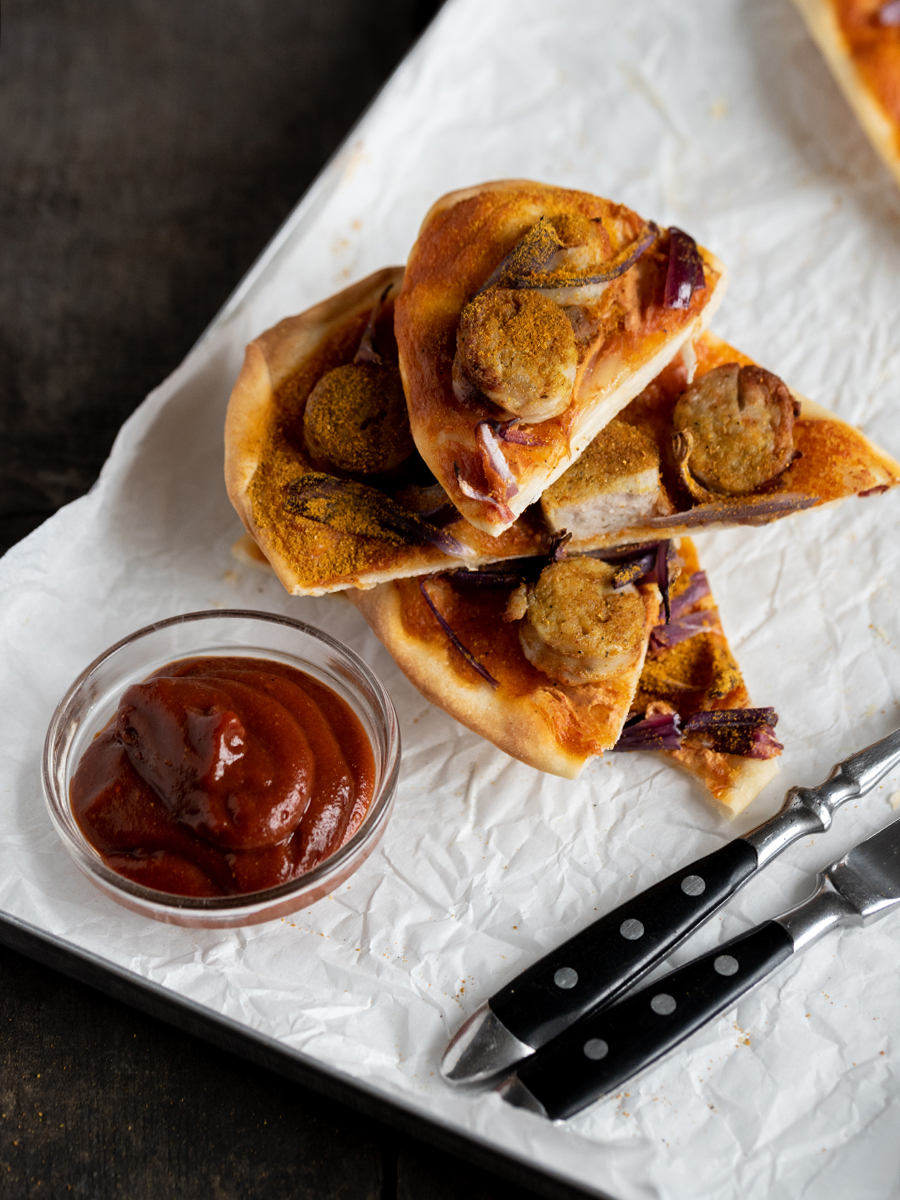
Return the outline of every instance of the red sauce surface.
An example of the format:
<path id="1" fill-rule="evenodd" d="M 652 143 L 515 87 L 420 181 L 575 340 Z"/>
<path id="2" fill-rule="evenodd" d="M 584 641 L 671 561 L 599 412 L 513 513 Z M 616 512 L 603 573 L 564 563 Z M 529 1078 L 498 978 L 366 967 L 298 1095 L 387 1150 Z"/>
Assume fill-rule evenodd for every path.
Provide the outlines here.
<path id="1" fill-rule="evenodd" d="M 356 713 L 334 691 L 297 669 L 273 661 L 244 657 L 201 657 L 170 663 L 123 693 L 115 719 L 97 736 L 80 761 L 71 784 L 70 799 L 77 824 L 111 869 L 145 886 L 181 896 L 211 896 L 250 893 L 294 879 L 336 851 L 358 828 L 372 798 L 375 776 L 373 751 Z"/>

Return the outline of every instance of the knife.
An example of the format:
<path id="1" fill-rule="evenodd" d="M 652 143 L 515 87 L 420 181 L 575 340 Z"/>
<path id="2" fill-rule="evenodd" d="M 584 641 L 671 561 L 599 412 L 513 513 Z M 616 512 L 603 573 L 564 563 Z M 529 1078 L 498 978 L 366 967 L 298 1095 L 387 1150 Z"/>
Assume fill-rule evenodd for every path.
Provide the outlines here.
<path id="1" fill-rule="evenodd" d="M 795 953 L 806 948 L 835 926 L 872 924 L 900 904 L 900 820 L 894 822 L 857 846 L 816 878 L 817 888 L 811 899 L 664 976 L 601 1013 L 584 1020 L 523 1063 L 497 1090 L 508 1102 L 556 1120 L 566 1119 L 609 1092 L 680 1044 L 694 1031 L 723 1011 Z"/>
<path id="2" fill-rule="evenodd" d="M 838 806 L 869 791 L 900 762 L 900 728 L 886 738 L 835 765 L 826 781 L 816 788 L 789 788 L 781 811 L 752 831 L 669 876 L 593 923 L 521 973 L 473 1013 L 451 1039 L 439 1067 L 446 1082 L 455 1085 L 476 1085 L 490 1082 L 581 1019 L 610 1004 L 707 919 L 743 885 L 794 841 L 828 829 Z"/>

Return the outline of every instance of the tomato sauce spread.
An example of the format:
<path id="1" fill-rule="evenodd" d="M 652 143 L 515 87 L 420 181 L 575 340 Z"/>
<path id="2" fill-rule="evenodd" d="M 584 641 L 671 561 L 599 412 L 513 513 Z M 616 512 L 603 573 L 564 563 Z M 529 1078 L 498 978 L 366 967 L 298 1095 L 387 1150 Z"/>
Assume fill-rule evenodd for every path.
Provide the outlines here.
<path id="1" fill-rule="evenodd" d="M 373 750 L 356 714 L 334 691 L 298 669 L 274 661 L 245 657 L 199 657 L 170 663 L 123 693 L 116 716 L 86 750 L 73 777 L 70 793 L 73 814 L 82 832 L 112 870 L 147 887 L 178 895 L 209 896 L 251 893 L 297 878 L 338 849 L 358 829 L 373 795 L 375 772 Z"/>

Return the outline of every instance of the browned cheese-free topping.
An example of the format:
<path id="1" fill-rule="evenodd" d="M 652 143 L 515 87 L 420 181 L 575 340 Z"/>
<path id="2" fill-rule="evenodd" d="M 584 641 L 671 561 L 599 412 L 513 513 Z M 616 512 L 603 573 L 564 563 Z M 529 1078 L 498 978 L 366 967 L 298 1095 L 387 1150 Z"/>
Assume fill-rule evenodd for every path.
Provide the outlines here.
<path id="1" fill-rule="evenodd" d="M 635 711 L 645 711 L 650 703 L 662 700 L 671 703 L 684 718 L 700 707 L 716 707 L 719 700 L 724 707 L 729 697 L 744 686 L 740 670 L 723 639 L 712 634 L 700 633 L 672 648 L 659 658 L 645 661 L 634 706 Z"/>
<path id="2" fill-rule="evenodd" d="M 505 410 L 529 421 L 545 420 L 565 410 L 570 403 L 577 369 L 577 350 L 572 325 L 559 305 L 535 291 L 497 288 L 476 297 L 467 304 L 461 314 L 457 345 L 460 364 L 474 385 L 489 399 Z"/>
<path id="3" fill-rule="evenodd" d="M 743 495 L 762 487 L 786 469 L 794 457 L 793 421 L 799 414 L 799 406 L 784 383 L 778 377 L 762 368 L 731 362 L 709 371 L 684 391 L 676 403 L 673 418 L 673 451 L 686 485 L 697 499 L 707 499 L 706 492 L 722 495 Z"/>
<path id="4" fill-rule="evenodd" d="M 617 590 L 613 586 L 615 567 L 592 558 L 577 557 L 554 563 L 545 568 L 527 600 L 527 611 L 519 632 L 523 652 L 532 664 L 557 681 L 572 685 L 594 682 L 632 665 L 642 652 L 645 627 L 644 604 L 633 584 Z"/>
<path id="5" fill-rule="evenodd" d="M 353 476 L 384 474 L 397 469 L 410 457 L 414 449 L 399 370 L 394 366 L 371 363 L 349 363 L 327 372 L 314 387 L 305 406 L 303 421 L 304 438 L 312 459 L 325 468 L 329 467 Z"/>

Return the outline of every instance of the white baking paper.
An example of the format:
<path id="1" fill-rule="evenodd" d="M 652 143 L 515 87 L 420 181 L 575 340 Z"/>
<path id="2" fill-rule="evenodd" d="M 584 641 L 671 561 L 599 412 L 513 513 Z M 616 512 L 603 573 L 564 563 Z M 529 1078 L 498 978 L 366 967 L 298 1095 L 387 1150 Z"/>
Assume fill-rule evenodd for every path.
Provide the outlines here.
<path id="1" fill-rule="evenodd" d="M 124 426 L 95 489 L 15 547 L 1 563 L 0 909 L 105 960 L 265 1035 L 391 1100 L 597 1193 L 612 1196 L 760 1200 L 881 1200 L 900 1191 L 898 1065 L 891 1050 L 900 1024 L 900 918 L 827 937 L 619 1095 L 558 1128 L 487 1095 L 455 1095 L 441 1084 L 435 1066 L 450 1034 L 477 1005 L 539 955 L 605 910 L 775 810 L 788 783 L 819 783 L 835 760 L 897 726 L 900 691 L 900 493 L 854 501 L 759 529 L 700 537 L 700 551 L 755 702 L 777 707 L 784 769 L 740 824 L 729 824 L 685 778 L 651 755 L 616 756 L 589 766 L 576 783 L 543 776 L 499 753 L 420 698 L 351 607 L 338 599 L 289 599 L 274 579 L 236 564 L 229 549 L 241 530 L 222 487 L 222 422 L 245 342 L 269 325 L 385 264 L 403 262 L 429 204 L 449 189 L 491 178 L 529 176 L 621 199 L 648 218 L 685 227 L 729 264 L 733 279 L 715 330 L 900 456 L 900 194 L 869 146 L 787 0 L 629 0 L 451 0 L 200 345 Z M 352 645 L 385 681 L 400 715 L 405 750 L 396 810 L 380 848 L 341 890 L 288 920 L 229 932 L 177 930 L 126 912 L 94 890 L 69 859 L 46 816 L 38 774 L 43 734 L 58 699 L 82 667 L 114 641 L 155 618 L 216 606 L 261 608 L 313 622 Z M 674 957 L 679 962 L 804 897 L 813 872 L 892 818 L 896 777 L 838 816 L 832 831 L 789 851 Z"/>

